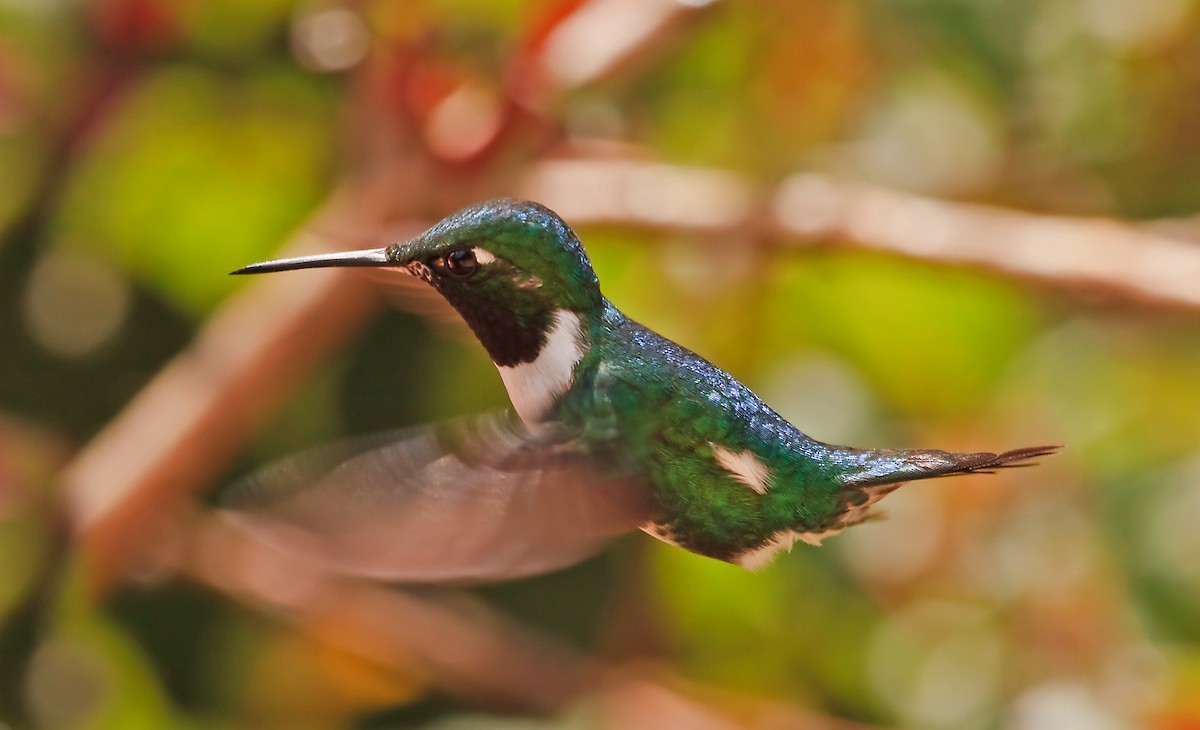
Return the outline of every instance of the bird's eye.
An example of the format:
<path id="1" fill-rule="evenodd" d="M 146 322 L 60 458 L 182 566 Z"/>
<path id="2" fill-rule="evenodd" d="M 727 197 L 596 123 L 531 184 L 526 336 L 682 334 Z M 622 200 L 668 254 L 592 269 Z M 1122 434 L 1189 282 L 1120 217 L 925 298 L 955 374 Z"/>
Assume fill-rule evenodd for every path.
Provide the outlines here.
<path id="1" fill-rule="evenodd" d="M 478 268 L 478 262 L 474 252 L 470 249 L 456 249 L 445 256 L 445 267 L 448 272 L 453 275 L 460 278 L 472 275 Z"/>

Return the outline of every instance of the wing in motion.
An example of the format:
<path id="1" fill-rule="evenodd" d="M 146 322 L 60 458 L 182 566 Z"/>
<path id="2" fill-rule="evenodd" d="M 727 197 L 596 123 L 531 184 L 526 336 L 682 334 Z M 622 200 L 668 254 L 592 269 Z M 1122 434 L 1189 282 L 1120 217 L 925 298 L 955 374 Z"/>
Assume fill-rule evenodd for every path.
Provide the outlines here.
<path id="1" fill-rule="evenodd" d="M 606 539 L 631 530 L 648 520 L 650 509 L 645 486 L 634 480 L 609 474 L 594 458 L 574 448 L 568 438 L 533 437 L 511 413 L 498 413 L 410 429 L 318 449 L 275 463 L 237 485 L 223 500 L 233 521 L 283 551 L 309 557 L 336 571 L 394 581 L 419 582 L 500 580 L 549 571 L 572 564 L 597 551 Z"/>

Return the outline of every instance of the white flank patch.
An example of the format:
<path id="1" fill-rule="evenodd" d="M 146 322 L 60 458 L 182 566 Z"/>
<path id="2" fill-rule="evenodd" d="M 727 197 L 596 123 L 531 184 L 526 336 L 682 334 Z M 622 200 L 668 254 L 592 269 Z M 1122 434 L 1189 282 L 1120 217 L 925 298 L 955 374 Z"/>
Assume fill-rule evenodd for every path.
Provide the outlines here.
<path id="1" fill-rule="evenodd" d="M 732 474 L 735 479 L 749 487 L 760 495 L 767 493 L 767 484 L 770 474 L 769 469 L 749 450 L 735 453 L 718 444 L 710 442 L 717 463 Z"/>
<path id="2" fill-rule="evenodd" d="M 579 318 L 575 313 L 559 309 L 554 315 L 554 323 L 539 354 L 534 361 L 511 367 L 497 366 L 500 374 L 515 410 L 526 424 L 534 424 L 545 416 L 557 398 L 569 388 L 573 379 L 573 371 L 583 354 L 580 338 L 581 331 Z"/>
<path id="3" fill-rule="evenodd" d="M 472 251 L 477 262 L 482 265 L 486 265 L 495 261 L 496 257 L 491 252 L 479 247 L 472 247 Z"/>
<path id="4" fill-rule="evenodd" d="M 739 555 L 734 559 L 735 563 L 751 571 L 755 571 L 767 565 L 783 550 L 790 550 L 796 541 L 800 541 L 812 546 L 819 547 L 824 539 L 840 533 L 843 527 L 833 527 L 820 532 L 798 532 L 790 530 L 778 532 L 763 546 L 745 552 Z"/>
<path id="5" fill-rule="evenodd" d="M 791 531 L 784 531 L 775 534 L 768 543 L 758 548 L 744 552 L 737 556 L 733 562 L 742 567 L 752 571 L 757 571 L 771 562 L 779 552 L 790 549 L 796 540 L 802 537 Z"/>
<path id="6" fill-rule="evenodd" d="M 815 547 L 820 547 L 824 539 L 835 535 L 841 532 L 841 528 L 833 528 L 819 533 L 812 532 L 798 533 L 793 533 L 795 539 Z"/>

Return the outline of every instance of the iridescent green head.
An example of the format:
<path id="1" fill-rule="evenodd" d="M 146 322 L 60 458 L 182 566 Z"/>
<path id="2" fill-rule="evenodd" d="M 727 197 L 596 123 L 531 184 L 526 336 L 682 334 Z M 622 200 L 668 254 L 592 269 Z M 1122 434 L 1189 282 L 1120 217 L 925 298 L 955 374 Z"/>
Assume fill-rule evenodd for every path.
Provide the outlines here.
<path id="1" fill-rule="evenodd" d="M 577 237 L 557 214 L 534 202 L 500 199 L 475 205 L 451 215 L 414 239 L 377 249 L 276 260 L 252 265 L 233 273 L 242 274 L 332 266 L 367 266 L 389 268 L 416 276 L 433 286 L 465 319 L 497 365 L 509 367 L 536 360 L 560 312 L 570 312 L 585 320 L 600 312 L 603 303 L 598 280 Z"/>

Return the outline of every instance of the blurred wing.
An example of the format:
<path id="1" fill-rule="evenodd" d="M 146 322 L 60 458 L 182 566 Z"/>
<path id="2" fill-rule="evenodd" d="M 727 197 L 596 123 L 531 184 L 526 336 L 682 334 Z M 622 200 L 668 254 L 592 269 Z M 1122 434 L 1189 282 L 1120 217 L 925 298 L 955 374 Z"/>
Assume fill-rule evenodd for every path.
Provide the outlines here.
<path id="1" fill-rule="evenodd" d="M 648 491 L 638 481 L 605 474 L 594 458 L 572 449 L 569 441 L 532 437 L 510 413 L 463 419 L 319 449 L 273 464 L 236 486 L 224 501 L 234 522 L 282 550 L 314 559 L 332 570 L 396 581 L 420 582 L 500 580 L 549 571 L 572 564 L 597 551 L 607 538 L 632 530 L 649 518 Z"/>

